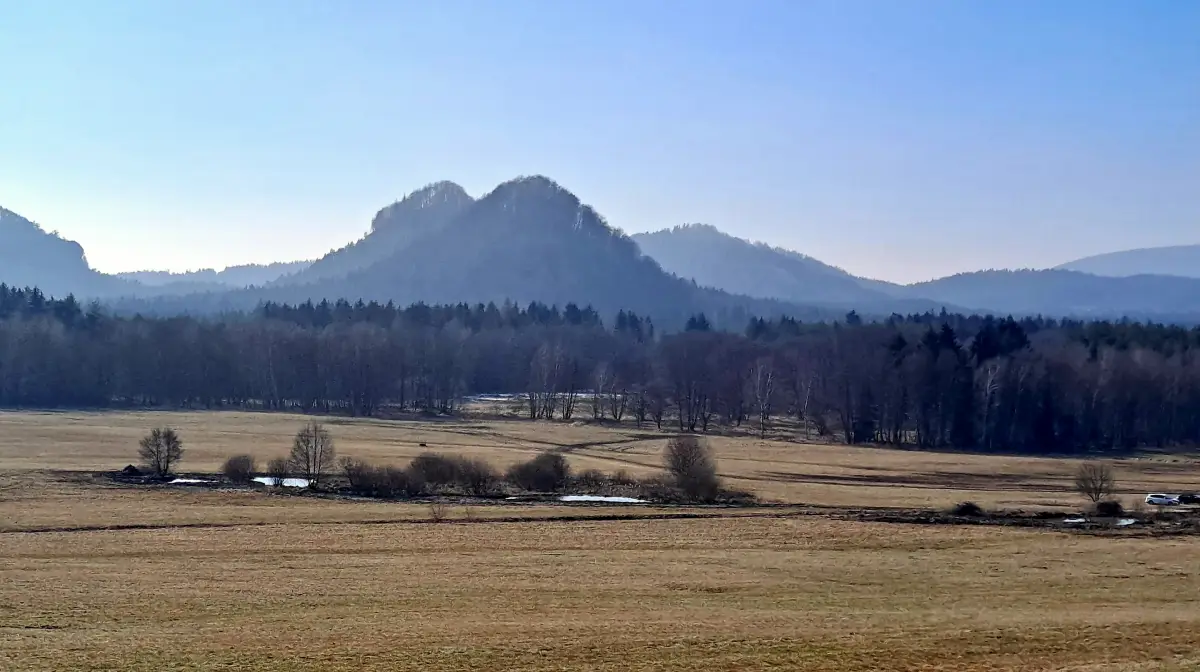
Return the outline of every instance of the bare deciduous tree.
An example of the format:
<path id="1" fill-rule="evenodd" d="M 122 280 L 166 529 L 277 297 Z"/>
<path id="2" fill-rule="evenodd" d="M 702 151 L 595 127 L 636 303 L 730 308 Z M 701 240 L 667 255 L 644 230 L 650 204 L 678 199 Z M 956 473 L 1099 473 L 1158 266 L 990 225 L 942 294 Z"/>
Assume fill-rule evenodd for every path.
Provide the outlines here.
<path id="1" fill-rule="evenodd" d="M 282 457 L 272 458 L 268 464 L 268 477 L 271 484 L 275 487 L 282 487 L 287 478 L 290 476 L 291 467 L 288 459 Z"/>
<path id="2" fill-rule="evenodd" d="M 1075 480 L 1076 491 L 1093 502 L 1098 502 L 1114 494 L 1116 481 L 1114 471 L 1110 464 L 1099 462 L 1084 462 L 1078 469 Z"/>
<path id="3" fill-rule="evenodd" d="M 288 461 L 293 471 L 307 480 L 310 487 L 319 487 L 322 478 L 332 470 L 335 462 L 334 442 L 329 432 L 319 423 L 314 422 L 308 424 L 296 435 Z"/>
<path id="4" fill-rule="evenodd" d="M 754 386 L 755 402 L 759 419 L 760 438 L 765 438 L 766 424 L 770 417 L 775 385 L 775 376 L 773 362 L 770 358 L 763 357 L 756 362 L 754 373 Z"/>
<path id="5" fill-rule="evenodd" d="M 666 468 L 673 478 L 678 488 L 690 498 L 699 501 L 711 501 L 717 496 L 720 486 L 715 464 L 707 445 L 696 436 L 679 436 L 669 440 L 665 457 Z"/>
<path id="6" fill-rule="evenodd" d="M 140 441 L 139 456 L 148 469 L 158 477 L 164 477 L 170 474 L 172 469 L 182 458 L 184 451 L 182 442 L 176 431 L 171 428 L 155 428 Z"/>

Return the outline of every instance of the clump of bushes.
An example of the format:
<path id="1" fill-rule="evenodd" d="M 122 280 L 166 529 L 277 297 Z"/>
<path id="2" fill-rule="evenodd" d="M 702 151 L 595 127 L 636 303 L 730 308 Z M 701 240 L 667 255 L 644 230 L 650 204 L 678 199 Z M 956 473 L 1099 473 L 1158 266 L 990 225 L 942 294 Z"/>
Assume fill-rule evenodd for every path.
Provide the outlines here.
<path id="1" fill-rule="evenodd" d="M 358 495 L 389 499 L 420 496 L 424 491 L 424 484 L 409 471 L 392 466 L 372 466 L 362 461 L 344 457 L 340 463 L 351 491 Z"/>
<path id="2" fill-rule="evenodd" d="M 226 460 L 222 468 L 222 472 L 224 476 L 234 483 L 239 484 L 249 484 L 255 475 L 257 470 L 257 461 L 252 455 L 235 455 Z"/>
<path id="3" fill-rule="evenodd" d="M 711 502 L 716 500 L 721 488 L 714 461 L 706 443 L 693 436 L 680 436 L 671 439 L 668 443 L 665 458 L 665 466 L 675 485 L 689 500 L 699 502 Z"/>
<path id="4" fill-rule="evenodd" d="M 1103 500 L 1095 503 L 1093 507 L 1094 511 L 1094 515 L 1101 517 L 1118 517 L 1124 515 L 1124 508 L 1119 501 L 1111 500 Z"/>
<path id="5" fill-rule="evenodd" d="M 528 461 L 514 465 L 507 471 L 506 477 L 507 481 L 525 490 L 539 492 L 552 492 L 564 489 L 571 480 L 571 472 L 569 463 L 563 455 L 558 453 L 544 453 Z M 597 472 L 590 477 L 596 482 L 602 481 L 602 475 Z"/>
<path id="6" fill-rule="evenodd" d="M 456 484 L 460 477 L 460 460 L 443 454 L 427 452 L 420 455 L 413 459 L 409 466 L 409 472 L 417 476 L 431 487 L 441 487 Z"/>
<path id="7" fill-rule="evenodd" d="M 973 502 L 967 501 L 956 505 L 951 511 L 952 515 L 964 517 L 981 517 L 985 515 L 984 510 L 980 506 Z"/>
<path id="8" fill-rule="evenodd" d="M 467 494 L 478 496 L 485 496 L 497 493 L 501 482 L 498 472 L 486 462 L 482 460 L 430 453 L 417 456 L 405 469 L 392 466 L 374 466 L 360 460 L 344 458 L 339 463 L 351 492 L 364 496 L 387 498 L 414 497 L 444 488 L 455 488 Z"/>

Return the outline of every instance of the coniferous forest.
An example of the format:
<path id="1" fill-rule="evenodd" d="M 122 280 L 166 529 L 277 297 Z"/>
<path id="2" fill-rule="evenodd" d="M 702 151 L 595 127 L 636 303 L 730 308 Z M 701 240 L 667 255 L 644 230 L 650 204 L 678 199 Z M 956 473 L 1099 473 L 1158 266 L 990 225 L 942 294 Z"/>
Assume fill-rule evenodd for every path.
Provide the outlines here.
<path id="1" fill-rule="evenodd" d="M 812 439 L 941 449 L 1046 454 L 1105 453 L 1200 445 L 1200 329 L 1132 322 L 1082 321 L 925 313 L 868 322 L 851 313 L 836 322 L 751 319 L 740 333 L 716 330 L 705 315 L 693 316 L 684 329 L 665 334 L 648 318 L 624 311 L 607 320 L 589 307 L 531 305 L 386 305 L 375 303 L 264 304 L 251 312 L 199 317 L 119 316 L 93 305 L 0 285 L 0 405 L 12 408 L 238 408 L 371 415 L 387 412 L 455 413 L 464 398 L 482 394 L 519 394 L 524 414 L 532 420 L 600 419 L 691 432 L 715 432 L 731 427 L 760 432 L 779 425 Z"/>

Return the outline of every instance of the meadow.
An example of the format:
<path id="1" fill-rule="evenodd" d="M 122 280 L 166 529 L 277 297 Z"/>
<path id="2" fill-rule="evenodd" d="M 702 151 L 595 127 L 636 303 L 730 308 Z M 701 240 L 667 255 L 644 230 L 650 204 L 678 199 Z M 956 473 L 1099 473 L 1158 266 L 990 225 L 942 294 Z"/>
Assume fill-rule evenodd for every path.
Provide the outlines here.
<path id="1" fill-rule="evenodd" d="M 1200 539 L 1193 536 L 1106 535 L 1005 527 L 864 522 L 837 515 L 849 507 L 943 508 L 968 499 L 992 508 L 1077 511 L 1085 504 L 1072 488 L 1075 461 L 852 448 L 730 435 L 710 439 L 726 482 L 759 495 L 764 506 L 731 509 L 454 503 L 445 522 L 433 523 L 425 504 L 322 498 L 261 490 L 123 486 L 95 476 L 135 461 L 136 441 L 150 426 L 169 425 L 181 431 L 187 451 L 180 470 L 214 474 L 227 456 L 247 451 L 264 460 L 284 454 L 304 417 L 283 414 L 10 412 L 0 414 L 0 670 L 301 670 L 567 670 L 1194 670 L 1200 661 Z M 327 419 L 340 454 L 397 465 L 426 450 L 483 457 L 501 467 L 551 449 L 567 453 L 573 466 L 648 475 L 658 471 L 667 434 L 648 429 L 481 418 L 460 420 Z M 1117 461 L 1122 498 L 1131 503 L 1147 492 L 1200 490 L 1200 465 L 1187 456 L 1157 455 Z"/>

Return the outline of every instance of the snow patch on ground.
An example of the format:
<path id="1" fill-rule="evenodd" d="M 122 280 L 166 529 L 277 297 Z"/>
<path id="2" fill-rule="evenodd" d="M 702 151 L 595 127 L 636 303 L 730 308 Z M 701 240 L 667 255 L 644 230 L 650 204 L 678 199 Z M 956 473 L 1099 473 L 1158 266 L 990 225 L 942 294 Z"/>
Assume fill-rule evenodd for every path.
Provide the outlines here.
<path id="1" fill-rule="evenodd" d="M 305 488 L 309 487 L 309 482 L 307 479 L 295 478 L 287 478 L 282 481 L 283 487 L 298 488 Z M 252 480 L 260 484 L 274 487 L 276 479 L 269 477 L 257 477 Z"/>
<path id="2" fill-rule="evenodd" d="M 177 478 L 167 483 L 172 485 L 189 484 L 208 484 L 213 482 L 201 479 L 183 478 Z"/>
<path id="3" fill-rule="evenodd" d="M 578 502 L 601 503 L 640 504 L 647 503 L 645 500 L 627 497 L 615 497 L 588 495 L 567 495 L 559 498 L 559 502 Z"/>

